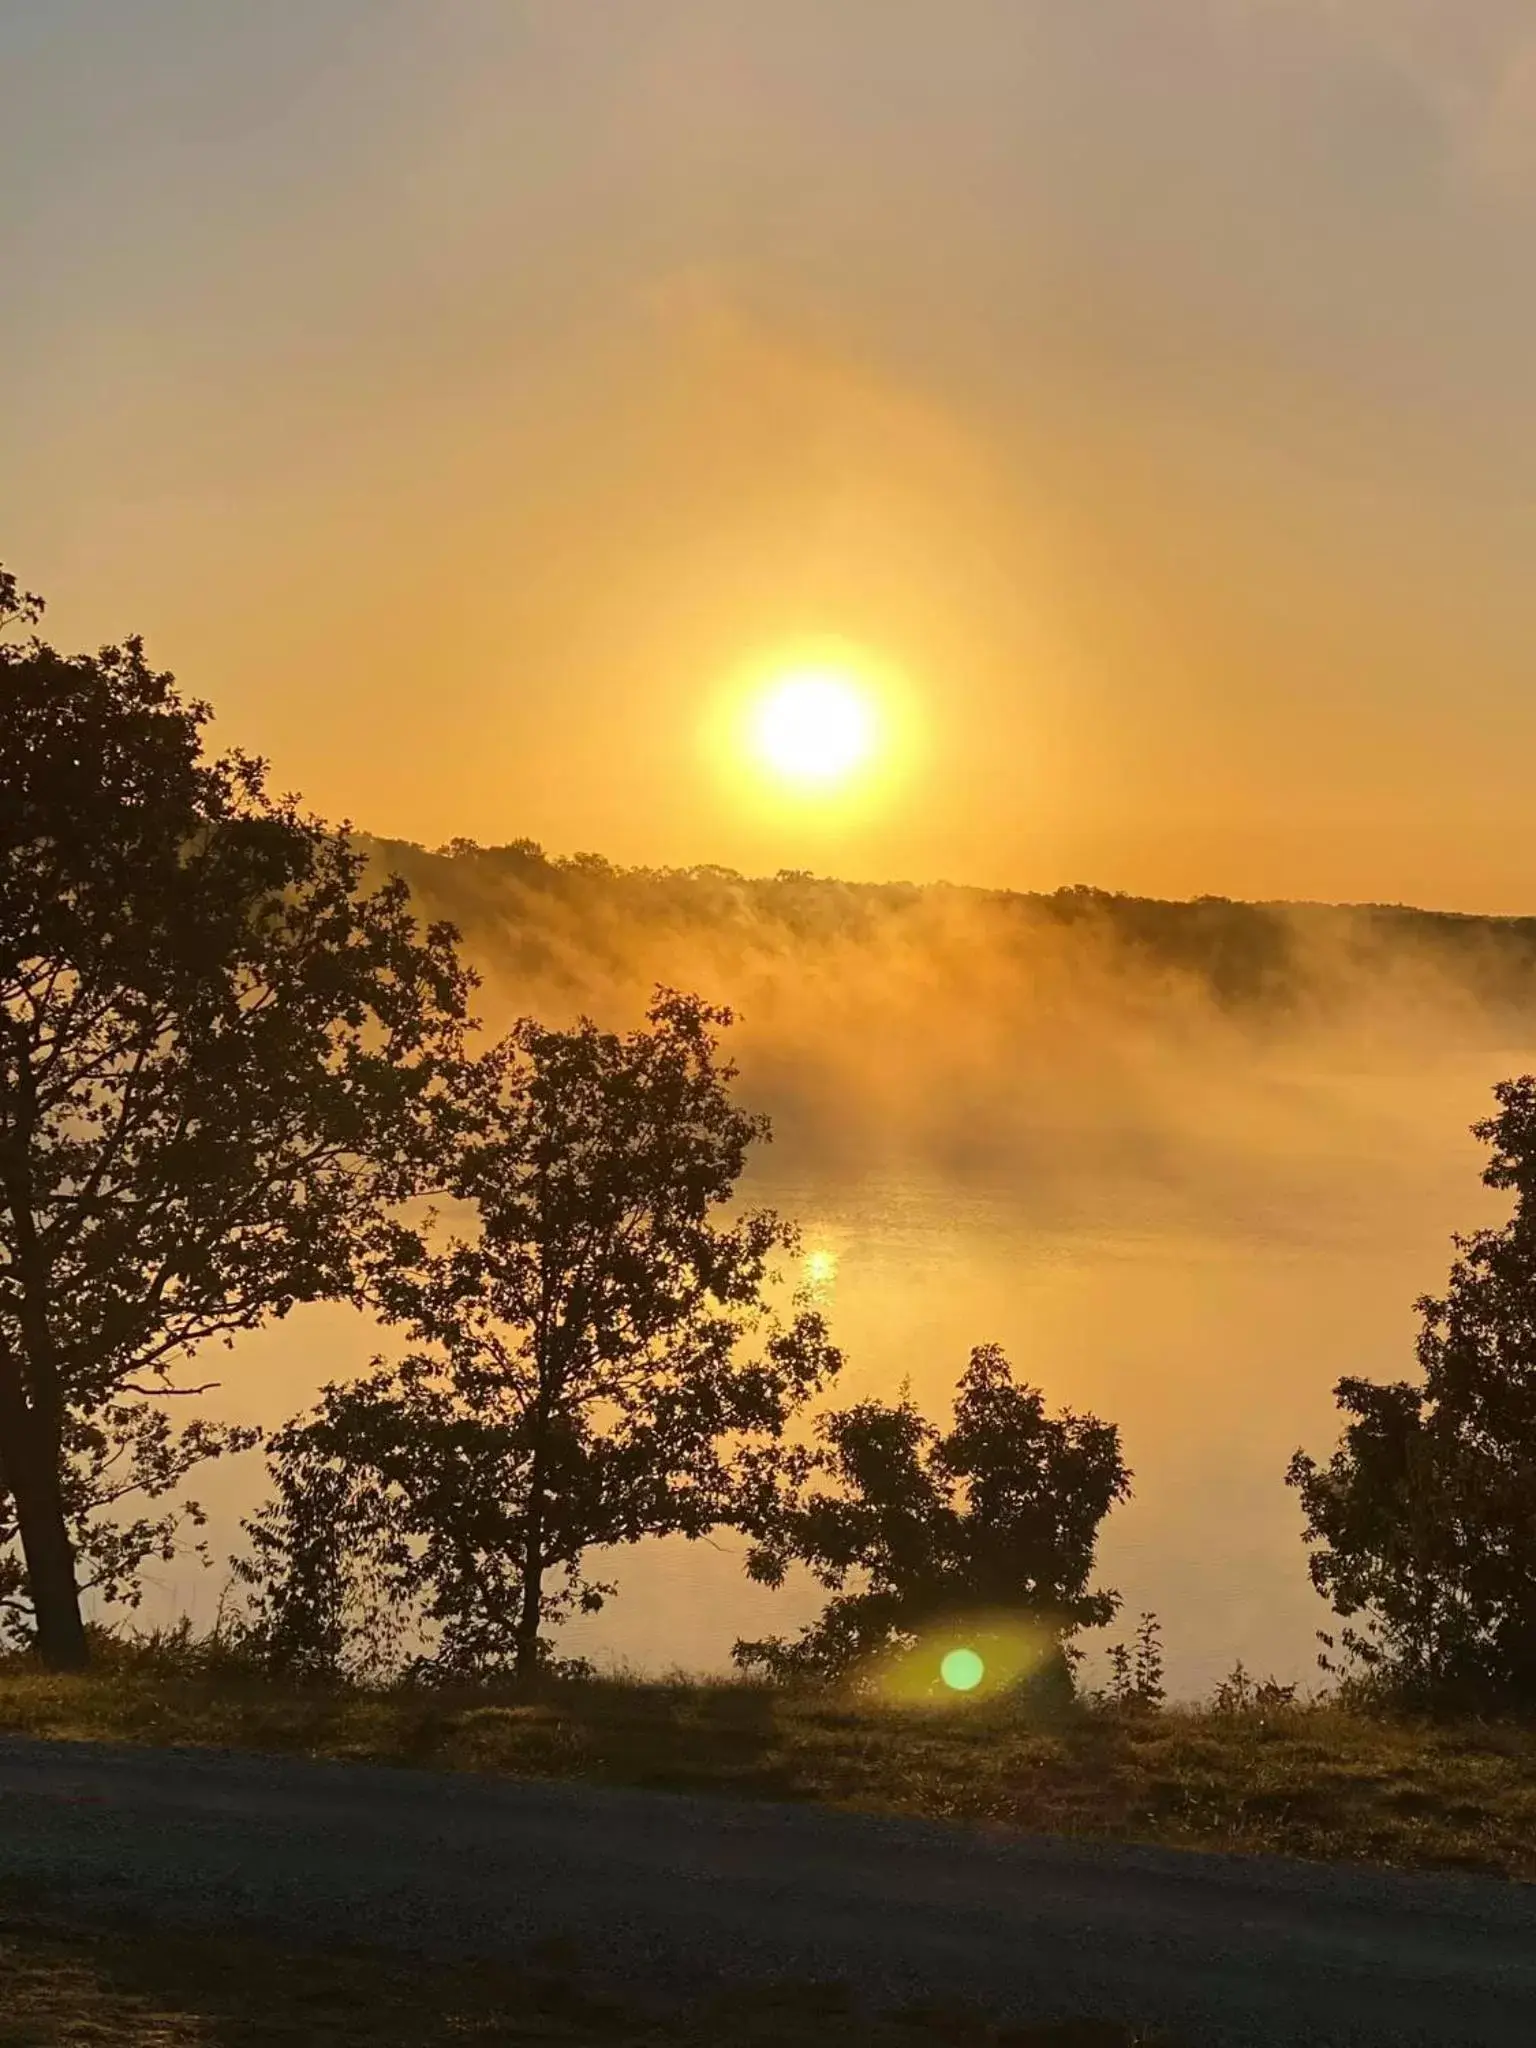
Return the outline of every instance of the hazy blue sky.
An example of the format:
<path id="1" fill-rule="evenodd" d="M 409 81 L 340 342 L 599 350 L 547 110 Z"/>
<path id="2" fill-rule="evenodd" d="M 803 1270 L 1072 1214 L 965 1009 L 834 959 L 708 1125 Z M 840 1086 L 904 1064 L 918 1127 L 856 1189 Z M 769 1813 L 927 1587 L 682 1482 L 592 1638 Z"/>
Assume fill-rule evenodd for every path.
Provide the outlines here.
<path id="1" fill-rule="evenodd" d="M 1536 910 L 1536 844 L 1524 828 L 1536 736 L 1536 14 L 1528 0 L 250 0 L 0 0 L 0 555 L 51 598 L 56 638 L 91 641 L 131 628 L 318 806 L 383 831 L 597 847 L 618 857 L 1190 892 L 1378 897 Z M 828 634 L 904 674 L 921 741 L 885 804 L 820 814 L 747 802 L 699 737 L 739 665 Z"/>

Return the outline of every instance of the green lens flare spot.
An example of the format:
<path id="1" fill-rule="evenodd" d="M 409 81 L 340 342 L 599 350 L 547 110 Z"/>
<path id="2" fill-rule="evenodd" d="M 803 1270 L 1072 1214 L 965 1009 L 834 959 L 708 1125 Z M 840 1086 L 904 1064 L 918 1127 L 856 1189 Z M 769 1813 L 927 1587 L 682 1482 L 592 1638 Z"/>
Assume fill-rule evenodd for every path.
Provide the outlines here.
<path id="1" fill-rule="evenodd" d="M 963 1648 L 950 1651 L 944 1657 L 940 1666 L 940 1676 L 946 1686 L 958 1692 L 970 1692 L 980 1684 L 985 1674 L 985 1666 L 981 1657 L 972 1649 Z"/>

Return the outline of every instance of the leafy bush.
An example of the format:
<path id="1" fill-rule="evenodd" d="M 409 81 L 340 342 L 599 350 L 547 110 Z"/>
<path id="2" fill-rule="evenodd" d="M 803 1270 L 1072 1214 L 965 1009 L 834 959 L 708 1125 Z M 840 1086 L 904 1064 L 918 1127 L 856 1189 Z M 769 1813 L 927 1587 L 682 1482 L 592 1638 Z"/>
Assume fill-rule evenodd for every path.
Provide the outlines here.
<path id="1" fill-rule="evenodd" d="M 1017 1382 L 999 1346 L 976 1348 L 959 1380 L 952 1427 L 943 1433 L 919 1412 L 908 1393 L 894 1406 L 871 1400 L 820 1419 L 817 1446 L 802 1457 L 793 1489 L 769 1535 L 750 1555 L 748 1570 L 761 1584 L 781 1585 L 792 1562 L 802 1562 L 835 1597 L 799 1638 L 737 1643 L 737 1665 L 776 1677 L 846 1678 L 877 1661 L 944 1636 L 954 1618 L 977 1615 L 999 1640 L 1032 1628 L 1049 1648 L 1017 1662 L 1071 1690 L 1064 1646 L 1075 1631 L 1111 1620 L 1118 1601 L 1114 1592 L 1089 1589 L 1100 1523 L 1131 1488 L 1116 1428 L 1091 1416 L 1048 1416 L 1041 1392 Z"/>

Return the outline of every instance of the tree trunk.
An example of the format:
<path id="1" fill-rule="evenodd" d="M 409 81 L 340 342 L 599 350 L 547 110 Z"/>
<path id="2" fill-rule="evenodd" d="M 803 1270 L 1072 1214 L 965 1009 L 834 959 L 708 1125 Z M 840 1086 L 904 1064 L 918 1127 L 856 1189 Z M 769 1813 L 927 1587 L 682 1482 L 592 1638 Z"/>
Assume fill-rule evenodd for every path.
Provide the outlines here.
<path id="1" fill-rule="evenodd" d="M 0 1479 L 12 1497 L 34 1612 L 36 1651 L 49 1670 L 81 1670 L 90 1661 L 75 1572 L 75 1561 L 61 1494 L 58 1454 L 49 1432 L 29 1404 L 14 1359 L 0 1352 Z"/>
<path id="2" fill-rule="evenodd" d="M 542 1616 L 542 1581 L 544 1570 L 544 1448 L 536 1438 L 530 1471 L 529 1492 L 525 1524 L 521 1604 L 516 1633 L 515 1676 L 522 1681 L 536 1677 L 539 1666 L 539 1633 Z M 541 1432 L 544 1426 L 542 1416 L 536 1421 L 536 1432 Z"/>

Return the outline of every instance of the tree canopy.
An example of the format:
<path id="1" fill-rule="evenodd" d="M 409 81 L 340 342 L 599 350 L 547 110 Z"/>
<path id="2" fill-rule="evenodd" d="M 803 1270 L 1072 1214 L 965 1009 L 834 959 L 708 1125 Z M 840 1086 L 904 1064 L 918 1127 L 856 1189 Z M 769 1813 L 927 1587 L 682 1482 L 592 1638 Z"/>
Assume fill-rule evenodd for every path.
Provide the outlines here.
<path id="1" fill-rule="evenodd" d="M 737 1663 L 775 1675 L 845 1676 L 921 1641 L 956 1616 L 1032 1621 L 1053 1644 L 1113 1618 L 1118 1596 L 1090 1587 L 1100 1523 L 1131 1488 L 1116 1428 L 1089 1416 L 1047 1414 L 1042 1393 L 1017 1381 L 1000 1347 L 977 1347 L 958 1381 L 952 1426 L 944 1432 L 923 1416 L 907 1393 L 895 1405 L 870 1400 L 820 1418 L 817 1445 L 803 1457 L 776 1524 L 749 1558 L 749 1573 L 763 1584 L 782 1585 L 792 1563 L 804 1564 L 835 1597 L 799 1638 L 737 1643 Z"/>
<path id="2" fill-rule="evenodd" d="M 1352 1419 L 1326 1465 L 1298 1450 L 1287 1476 L 1302 1498 L 1313 1583 L 1347 1622 L 1338 1646 L 1361 1672 L 1389 1689 L 1422 1697 L 1508 1705 L 1536 1703 L 1536 1076 L 1499 1083 L 1496 1114 L 1473 1127 L 1490 1152 L 1484 1184 L 1515 1195 L 1515 1210 L 1505 1225 L 1458 1237 L 1446 1293 L 1419 1300 L 1421 1381 L 1383 1384 L 1348 1376 L 1336 1388 L 1337 1404 Z"/>
<path id="3" fill-rule="evenodd" d="M 672 1532 L 695 1538 L 724 1523 L 752 1524 L 772 1493 L 786 1420 L 840 1365 L 820 1315 L 802 1301 L 786 1319 L 770 1307 L 773 1256 L 794 1247 L 794 1232 L 768 1211 L 723 1215 L 765 1122 L 735 1106 L 715 1034 L 731 1017 L 691 996 L 660 991 L 641 1030 L 612 1034 L 585 1020 L 565 1031 L 524 1020 L 481 1063 L 464 1096 L 446 1182 L 467 1232 L 448 1236 L 394 1225 L 378 1235 L 371 1299 L 419 1347 L 354 1384 L 327 1387 L 316 1412 L 291 1424 L 272 1445 L 276 1498 L 251 1526 L 255 1630 L 274 1660 L 309 1671 L 367 1667 L 416 1645 L 416 1662 L 439 1673 L 538 1668 L 552 1657 L 552 1629 L 575 1609 L 594 1611 L 614 1590 L 586 1575 L 587 1552 Z"/>
<path id="4" fill-rule="evenodd" d="M 138 1560 L 171 1539 L 166 1520 L 103 1525 L 94 1513 L 138 1491 L 157 1496 L 202 1457 L 244 1441 L 203 1424 L 172 1431 L 160 1410 L 175 1364 L 211 1337 L 228 1337 L 304 1301 L 354 1292 L 356 1251 L 387 1208 L 429 1180 L 444 1086 L 459 1058 L 470 983 L 447 925 L 418 928 L 403 881 L 364 890 L 362 858 L 345 837 L 268 792 L 263 763 L 236 750 L 209 758 L 202 741 L 210 710 L 149 665 L 139 639 L 68 657 L 34 636 L 0 645 L 0 1601 L 57 1664 L 83 1660 L 80 1577 L 108 1592 L 130 1589 Z M 0 624 L 36 626 L 42 606 L 0 577 Z"/>

